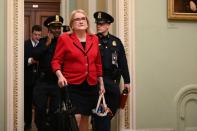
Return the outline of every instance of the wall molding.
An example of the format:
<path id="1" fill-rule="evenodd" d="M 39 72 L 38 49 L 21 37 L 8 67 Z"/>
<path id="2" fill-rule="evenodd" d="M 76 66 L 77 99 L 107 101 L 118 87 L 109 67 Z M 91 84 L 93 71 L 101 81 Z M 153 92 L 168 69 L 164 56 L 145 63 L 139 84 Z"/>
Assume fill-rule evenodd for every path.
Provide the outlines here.
<path id="1" fill-rule="evenodd" d="M 187 127 L 186 123 L 187 121 L 186 117 L 187 109 L 186 111 L 188 104 L 189 106 L 189 103 L 193 102 L 197 103 L 197 84 L 193 84 L 185 86 L 179 90 L 175 98 L 176 104 L 177 124 L 177 130 L 180 131 L 195 131 L 197 128 L 197 127 Z"/>
<path id="2" fill-rule="evenodd" d="M 6 106 L 6 131 L 22 131 L 24 128 L 23 123 L 23 70 L 23 53 L 24 33 L 24 1 L 22 0 L 17 0 L 13 1 L 11 0 L 7 0 L 6 3 L 6 33 L 6 85 L 6 101 L 7 99 Z"/>
<path id="3" fill-rule="evenodd" d="M 127 104 L 124 110 L 120 110 L 119 117 L 119 130 L 122 131 L 134 129 L 136 128 L 135 123 L 136 123 L 135 114 L 135 65 L 135 58 L 134 60 L 135 54 L 135 11 L 135 0 L 124 0 L 122 1 L 116 0 L 116 33 L 122 41 L 124 45 L 129 67 L 130 74 L 132 79 L 131 82 L 132 82 L 130 86 L 131 86 L 131 91 L 129 95 L 129 100 L 128 98 Z"/>

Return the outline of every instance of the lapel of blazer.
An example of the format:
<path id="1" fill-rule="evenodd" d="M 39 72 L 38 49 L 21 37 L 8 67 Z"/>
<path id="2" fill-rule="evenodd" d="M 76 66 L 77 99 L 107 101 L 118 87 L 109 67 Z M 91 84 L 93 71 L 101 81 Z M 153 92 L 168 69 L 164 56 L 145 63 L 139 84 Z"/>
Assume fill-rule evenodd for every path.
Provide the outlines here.
<path id="1" fill-rule="evenodd" d="M 88 52 L 92 46 L 93 45 L 93 41 L 91 35 L 88 35 L 87 33 L 86 38 L 86 45 L 85 52 L 88 53 Z"/>
<path id="2" fill-rule="evenodd" d="M 74 33 L 72 34 L 71 35 L 71 39 L 73 40 L 73 44 L 84 53 L 85 53 L 85 52 L 82 45 L 77 37 L 75 33 Z"/>
<path id="3" fill-rule="evenodd" d="M 76 34 L 72 33 L 74 34 L 71 34 L 71 37 L 73 41 L 73 44 L 84 53 L 87 54 L 87 53 L 92 46 L 92 40 L 91 36 L 87 34 L 86 37 L 86 44 L 85 51 L 81 43 L 77 37 Z"/>

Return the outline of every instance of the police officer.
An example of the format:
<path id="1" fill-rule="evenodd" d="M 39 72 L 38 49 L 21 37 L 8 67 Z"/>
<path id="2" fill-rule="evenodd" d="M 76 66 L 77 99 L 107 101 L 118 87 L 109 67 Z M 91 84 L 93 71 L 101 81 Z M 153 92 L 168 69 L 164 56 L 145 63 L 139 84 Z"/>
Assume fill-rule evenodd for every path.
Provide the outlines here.
<path id="1" fill-rule="evenodd" d="M 39 68 L 40 72 L 39 76 L 38 81 L 34 89 L 34 95 L 33 93 L 35 104 L 35 121 L 38 131 L 50 131 L 48 130 L 53 131 L 58 128 L 56 128 L 57 123 L 56 122 L 56 114 L 59 108 L 60 103 L 61 99 L 60 93 L 60 89 L 57 84 L 57 79 L 56 75 L 52 72 L 51 67 L 51 62 L 56 45 L 58 37 L 59 37 L 61 33 L 61 29 L 63 21 L 62 17 L 58 15 L 54 15 L 56 16 L 51 16 L 47 18 L 44 22 L 44 26 L 48 28 L 48 36 L 45 37 L 40 39 L 40 43 L 39 45 L 34 53 L 34 58 L 39 61 Z"/>
<path id="2" fill-rule="evenodd" d="M 110 131 L 111 122 L 110 122 L 120 105 L 120 90 L 119 86 L 120 78 L 122 75 L 124 82 L 124 88 L 130 88 L 130 77 L 128 69 L 127 61 L 124 48 L 122 43 L 120 39 L 115 36 L 110 34 L 109 29 L 112 22 L 113 24 L 114 18 L 110 15 L 105 12 L 99 11 L 94 13 L 95 22 L 96 22 L 97 31 L 100 42 L 100 48 L 102 60 L 103 70 L 103 75 L 105 91 L 105 96 L 106 102 L 109 108 L 111 109 L 113 116 L 107 115 L 109 116 L 103 117 L 93 117 L 93 127 L 94 131 Z"/>

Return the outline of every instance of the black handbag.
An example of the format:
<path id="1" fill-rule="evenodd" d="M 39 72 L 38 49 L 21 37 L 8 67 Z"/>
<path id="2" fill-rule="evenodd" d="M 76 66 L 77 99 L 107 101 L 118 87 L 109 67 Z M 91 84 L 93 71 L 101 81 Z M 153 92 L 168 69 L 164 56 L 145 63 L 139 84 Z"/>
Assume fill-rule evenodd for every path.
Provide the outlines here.
<path id="1" fill-rule="evenodd" d="M 69 93 L 66 85 L 63 89 L 63 95 L 62 97 L 63 99 L 61 107 L 57 115 L 58 119 L 58 120 L 57 124 L 58 123 L 57 127 L 58 127 L 57 131 L 79 131 L 79 130 L 75 116 L 74 112 L 75 110 L 75 109 L 72 105 L 71 101 L 69 97 Z"/>
<path id="2" fill-rule="evenodd" d="M 92 117 L 91 119 L 93 131 L 102 131 L 107 129 L 105 128 L 109 126 L 106 126 L 108 122 L 109 121 L 110 121 L 113 115 L 113 114 L 109 107 L 108 108 L 105 100 L 104 94 L 100 94 L 98 100 L 96 108 L 92 110 Z"/>

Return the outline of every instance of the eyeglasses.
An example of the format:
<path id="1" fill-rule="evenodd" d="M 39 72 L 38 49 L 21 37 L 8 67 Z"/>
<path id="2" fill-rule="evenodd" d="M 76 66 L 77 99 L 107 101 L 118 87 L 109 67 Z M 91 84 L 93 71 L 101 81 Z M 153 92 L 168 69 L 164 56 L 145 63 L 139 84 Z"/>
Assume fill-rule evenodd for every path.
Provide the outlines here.
<path id="1" fill-rule="evenodd" d="M 77 22 L 81 21 L 85 21 L 86 19 L 86 17 L 82 17 L 80 18 L 76 18 L 72 20 Z"/>

